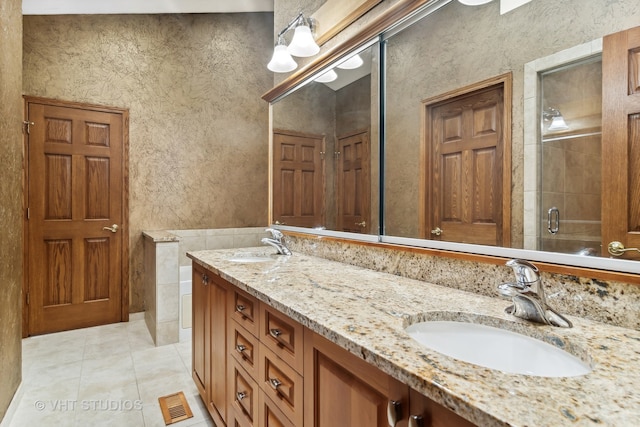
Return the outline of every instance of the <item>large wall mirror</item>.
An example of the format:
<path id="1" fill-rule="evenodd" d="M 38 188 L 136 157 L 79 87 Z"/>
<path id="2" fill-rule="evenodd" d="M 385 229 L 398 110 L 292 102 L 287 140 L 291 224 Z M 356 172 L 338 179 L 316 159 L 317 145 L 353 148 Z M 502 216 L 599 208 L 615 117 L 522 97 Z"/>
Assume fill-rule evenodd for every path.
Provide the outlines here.
<path id="1" fill-rule="evenodd" d="M 317 83 L 334 66 L 348 57 L 337 58 L 305 79 L 306 83 L 272 104 L 272 125 L 274 134 L 273 221 L 284 225 L 380 235 L 379 240 L 470 252 L 514 256 L 611 270 L 637 272 L 640 252 L 629 251 L 612 260 L 606 249 L 610 240 L 620 240 L 628 247 L 640 247 L 640 196 L 632 188 L 640 185 L 638 142 L 629 146 L 624 185 L 610 183 L 606 171 L 601 174 L 602 155 L 611 149 L 601 135 L 607 128 L 607 104 L 602 102 L 613 89 L 602 71 L 603 36 L 640 26 L 640 4 L 635 0 L 608 1 L 604 0 L 535 0 L 502 16 L 497 1 L 478 7 L 465 6 L 454 0 L 420 2 L 424 9 L 379 32 L 379 42 L 363 50 L 365 68 L 345 84 Z M 300 149 L 301 157 L 320 160 L 321 179 L 306 171 L 303 159 L 294 159 L 299 171 L 292 172 L 279 160 L 292 158 L 300 138 L 316 139 L 317 154 Z M 610 213 L 619 210 L 628 226 L 624 236 L 613 235 L 608 224 L 619 222 Z M 640 75 L 640 54 L 628 59 L 637 68 L 626 71 Z M 609 209 L 611 191 L 618 194 L 619 209 Z"/>

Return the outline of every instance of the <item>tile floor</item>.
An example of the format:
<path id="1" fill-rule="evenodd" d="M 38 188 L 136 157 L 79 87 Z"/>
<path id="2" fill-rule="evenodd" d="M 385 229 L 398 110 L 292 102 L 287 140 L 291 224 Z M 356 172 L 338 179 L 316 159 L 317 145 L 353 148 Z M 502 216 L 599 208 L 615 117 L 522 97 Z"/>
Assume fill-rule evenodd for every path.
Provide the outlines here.
<path id="1" fill-rule="evenodd" d="M 67 427 L 106 426 L 129 427 L 152 427 L 165 426 L 158 402 L 158 397 L 183 391 L 195 417 L 173 424 L 178 427 L 197 426 L 215 426 L 208 415 L 191 378 L 191 342 L 155 347 L 144 321 L 140 315 L 132 315 L 132 320 L 128 322 L 32 337 L 23 340 L 23 382 L 18 401 L 13 402 L 13 417 L 11 407 L 8 415 L 12 418 L 3 420 L 2 427 Z"/>

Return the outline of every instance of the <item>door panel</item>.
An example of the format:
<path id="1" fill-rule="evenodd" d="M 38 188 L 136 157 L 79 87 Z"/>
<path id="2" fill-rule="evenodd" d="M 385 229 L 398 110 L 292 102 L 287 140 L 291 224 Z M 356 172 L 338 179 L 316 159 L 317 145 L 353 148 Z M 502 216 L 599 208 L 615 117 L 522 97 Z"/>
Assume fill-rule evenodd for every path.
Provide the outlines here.
<path id="1" fill-rule="evenodd" d="M 273 168 L 273 220 L 285 225 L 305 227 L 314 227 L 323 226 L 325 222 L 324 174 L 324 166 L 321 154 L 323 150 L 324 140 L 322 136 L 291 133 L 284 131 L 278 131 L 273 134 L 274 147 Z"/>
<path id="2" fill-rule="evenodd" d="M 632 29 L 607 36 L 603 39 L 603 104 L 602 137 L 603 142 L 602 169 L 602 222 L 603 256 L 609 256 L 607 249 L 609 242 L 618 241 L 628 248 L 640 248 L 640 26 Z M 640 252 L 628 251 L 620 258 L 640 260 Z"/>
<path id="3" fill-rule="evenodd" d="M 74 104 L 27 99 L 27 118 L 31 123 L 28 136 L 28 209 L 26 250 L 28 306 L 28 330 L 31 335 L 117 322 L 126 317 L 123 311 L 123 286 L 126 290 L 123 262 L 126 202 L 124 137 L 125 127 L 125 112 L 94 111 Z M 114 224 L 120 228 L 114 232 L 105 228 Z"/>
<path id="4" fill-rule="evenodd" d="M 370 227 L 370 155 L 368 130 L 359 133 L 338 138 L 338 160 L 337 169 L 338 173 L 337 184 L 338 216 L 338 230 L 342 231 L 362 233 L 369 233 Z"/>
<path id="5" fill-rule="evenodd" d="M 508 246 L 510 239 L 510 189 L 505 178 L 511 173 L 507 157 L 510 152 L 506 138 L 504 110 L 505 81 L 511 81 L 505 78 L 500 83 L 473 89 L 462 89 L 451 95 L 425 101 L 425 131 L 422 198 L 423 238 L 478 244 Z"/>

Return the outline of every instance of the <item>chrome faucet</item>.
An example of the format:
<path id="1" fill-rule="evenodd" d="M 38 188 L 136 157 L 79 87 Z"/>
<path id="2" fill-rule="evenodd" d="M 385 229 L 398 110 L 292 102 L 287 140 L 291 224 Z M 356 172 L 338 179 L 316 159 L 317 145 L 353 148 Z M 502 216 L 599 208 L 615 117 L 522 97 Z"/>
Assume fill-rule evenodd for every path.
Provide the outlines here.
<path id="1" fill-rule="evenodd" d="M 272 238 L 262 238 L 261 241 L 263 244 L 267 244 L 272 246 L 276 249 L 278 254 L 287 255 L 292 255 L 292 253 L 286 245 L 284 241 L 284 237 L 283 233 L 278 230 L 270 228 L 267 228 L 265 231 L 271 234 Z"/>
<path id="2" fill-rule="evenodd" d="M 513 305 L 506 308 L 506 313 L 528 320 L 540 323 L 561 327 L 572 327 L 572 323 L 547 305 L 543 285 L 537 267 L 527 261 L 519 259 L 512 259 L 505 264 L 512 268 L 516 277 L 516 283 L 505 283 L 498 286 L 498 290 L 502 296 L 512 299 Z"/>

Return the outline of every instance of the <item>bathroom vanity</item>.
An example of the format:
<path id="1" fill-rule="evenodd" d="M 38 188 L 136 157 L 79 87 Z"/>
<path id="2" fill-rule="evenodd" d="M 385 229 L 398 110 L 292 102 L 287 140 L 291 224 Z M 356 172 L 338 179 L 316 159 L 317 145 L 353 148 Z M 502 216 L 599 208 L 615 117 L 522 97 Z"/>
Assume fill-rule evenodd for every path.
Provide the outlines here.
<path id="1" fill-rule="evenodd" d="M 216 425 L 239 426 L 475 426 L 637 425 L 640 421 L 640 397 L 635 392 L 640 376 L 636 368 L 640 362 L 640 332 L 572 317 L 573 329 L 535 325 L 504 313 L 510 302 L 305 255 L 277 256 L 270 247 L 241 250 L 203 251 L 188 253 L 193 262 L 193 378 Z M 590 366 L 592 373 L 573 377 L 545 377 L 506 373 L 460 361 L 422 346 L 405 332 L 406 326 L 427 320 L 451 320 L 497 326 L 544 341 L 572 354 Z"/>

